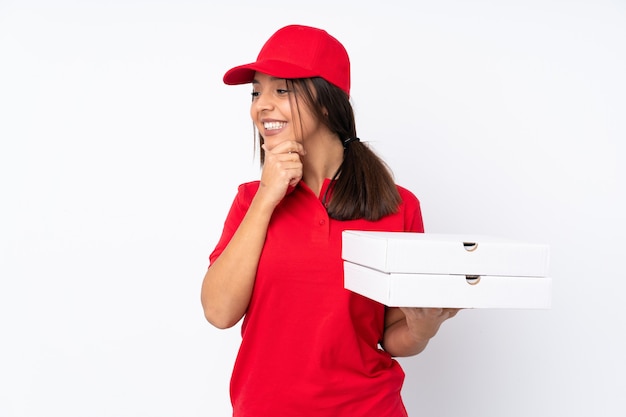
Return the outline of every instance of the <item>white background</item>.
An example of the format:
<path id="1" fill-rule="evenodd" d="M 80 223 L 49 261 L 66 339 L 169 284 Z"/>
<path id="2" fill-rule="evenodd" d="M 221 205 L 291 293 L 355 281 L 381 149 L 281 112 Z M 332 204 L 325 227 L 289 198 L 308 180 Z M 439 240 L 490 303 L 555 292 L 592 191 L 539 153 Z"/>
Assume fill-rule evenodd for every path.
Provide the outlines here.
<path id="1" fill-rule="evenodd" d="M 552 310 L 465 310 L 444 326 L 422 355 L 402 360 L 407 376 L 403 395 L 411 416 L 626 416 L 624 319 L 625 269 L 625 226 L 626 4 L 622 1 L 316 1 L 216 2 L 184 0 L 0 1 L 0 417 L 45 416 L 229 416 L 228 380 L 239 340 L 239 328 L 219 332 L 204 321 L 199 299 L 200 283 L 238 184 L 259 176 L 248 109 L 250 86 L 225 87 L 220 79 L 227 68 L 254 60 L 263 42 L 278 28 L 291 22 L 322 27 L 342 41 L 353 58 L 353 97 L 360 137 L 382 155 L 394 170 L 397 182 L 411 189 L 421 200 L 428 232 L 489 234 L 551 244 Z"/>

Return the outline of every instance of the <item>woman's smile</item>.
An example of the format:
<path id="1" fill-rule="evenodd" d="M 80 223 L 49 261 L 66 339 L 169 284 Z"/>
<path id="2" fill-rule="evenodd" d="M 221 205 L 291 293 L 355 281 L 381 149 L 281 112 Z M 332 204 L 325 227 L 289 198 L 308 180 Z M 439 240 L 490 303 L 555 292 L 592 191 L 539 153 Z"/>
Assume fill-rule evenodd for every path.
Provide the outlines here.
<path id="1" fill-rule="evenodd" d="M 288 123 L 283 121 L 267 120 L 262 121 L 263 131 L 263 135 L 264 137 L 276 135 L 280 133 L 284 130 Z"/>

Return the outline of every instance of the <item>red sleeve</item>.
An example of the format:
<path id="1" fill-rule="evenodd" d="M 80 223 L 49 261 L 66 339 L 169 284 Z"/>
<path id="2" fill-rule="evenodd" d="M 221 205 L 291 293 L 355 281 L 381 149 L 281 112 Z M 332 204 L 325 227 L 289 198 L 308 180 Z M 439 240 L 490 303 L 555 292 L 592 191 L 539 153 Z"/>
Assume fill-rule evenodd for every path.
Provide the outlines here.
<path id="1" fill-rule="evenodd" d="M 209 256 L 210 263 L 213 263 L 221 254 L 230 241 L 243 219 L 258 188 L 258 181 L 239 185 L 237 194 L 232 204 L 224 224 L 222 234 L 215 248 Z"/>
<path id="2" fill-rule="evenodd" d="M 421 212 L 420 203 L 417 197 L 410 191 L 402 187 L 398 186 L 398 190 L 403 201 L 404 207 L 404 227 L 406 232 L 416 232 L 423 233 L 424 231 L 423 221 Z"/>

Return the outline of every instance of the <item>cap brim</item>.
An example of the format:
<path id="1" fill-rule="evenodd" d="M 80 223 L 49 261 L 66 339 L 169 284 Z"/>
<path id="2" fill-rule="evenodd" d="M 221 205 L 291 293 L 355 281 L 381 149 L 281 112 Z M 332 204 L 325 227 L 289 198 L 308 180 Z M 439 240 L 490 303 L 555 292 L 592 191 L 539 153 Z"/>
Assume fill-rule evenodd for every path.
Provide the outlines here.
<path id="1" fill-rule="evenodd" d="M 253 81 L 255 73 L 258 71 L 274 77 L 287 79 L 306 78 L 314 77 L 319 75 L 305 68 L 281 61 L 273 60 L 268 60 L 264 61 L 260 61 L 235 67 L 226 72 L 223 78 L 224 83 L 228 85 L 236 85 L 250 83 Z"/>

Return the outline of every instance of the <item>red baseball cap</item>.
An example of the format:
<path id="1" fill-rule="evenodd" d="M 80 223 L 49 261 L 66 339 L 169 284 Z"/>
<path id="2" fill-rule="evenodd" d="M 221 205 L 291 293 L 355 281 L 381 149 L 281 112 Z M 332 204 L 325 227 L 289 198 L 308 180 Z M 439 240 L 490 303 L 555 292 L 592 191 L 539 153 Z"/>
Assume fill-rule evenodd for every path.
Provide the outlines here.
<path id="1" fill-rule="evenodd" d="M 340 42 L 325 31 L 317 28 L 299 25 L 290 25 L 280 29 L 271 36 L 264 45 L 259 54 L 256 62 L 235 67 L 226 72 L 223 78 L 224 83 L 230 85 L 243 84 L 252 82 L 256 71 L 280 78 L 290 79 L 320 77 L 343 90 L 349 95 L 350 91 L 350 61 L 346 50 Z"/>

